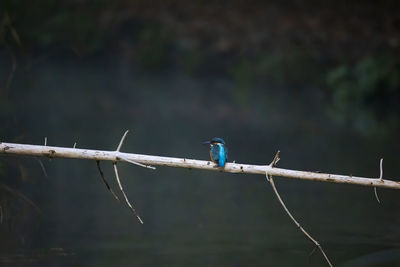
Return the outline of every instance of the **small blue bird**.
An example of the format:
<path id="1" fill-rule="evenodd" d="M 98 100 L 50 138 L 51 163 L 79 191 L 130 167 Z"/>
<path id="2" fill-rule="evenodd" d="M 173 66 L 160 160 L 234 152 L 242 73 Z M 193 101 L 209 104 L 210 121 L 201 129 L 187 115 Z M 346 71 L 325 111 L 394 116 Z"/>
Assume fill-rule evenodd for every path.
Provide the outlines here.
<path id="1" fill-rule="evenodd" d="M 216 137 L 214 138 L 213 138 L 209 141 L 203 142 L 203 144 L 209 144 L 210 146 L 210 156 L 212 161 L 216 163 L 219 167 L 224 167 L 226 162 L 228 158 L 228 152 L 225 141 L 221 138 Z"/>

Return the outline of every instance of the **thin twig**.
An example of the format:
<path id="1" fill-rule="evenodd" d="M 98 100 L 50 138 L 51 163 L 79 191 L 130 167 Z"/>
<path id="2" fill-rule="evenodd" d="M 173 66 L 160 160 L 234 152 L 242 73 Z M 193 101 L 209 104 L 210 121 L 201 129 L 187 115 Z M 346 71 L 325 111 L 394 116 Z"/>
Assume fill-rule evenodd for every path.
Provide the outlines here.
<path id="1" fill-rule="evenodd" d="M 322 248 L 322 246 L 300 225 L 290 212 L 284 203 L 280 196 L 274 183 L 273 177 L 266 172 L 266 177 L 270 184 L 273 189 L 274 192 L 285 211 L 291 219 L 296 225 L 319 249 L 329 265 L 329 266 L 333 266 L 332 265 L 329 259 Z M 276 166 L 275 165 L 279 160 L 279 152 L 278 150 L 273 160 L 270 165 L 272 167 Z"/>
<path id="2" fill-rule="evenodd" d="M 21 200 L 25 202 L 31 206 L 41 215 L 42 215 L 42 212 L 38 206 L 31 200 L 21 193 L 16 190 L 13 189 L 4 184 L 0 184 L 0 188 L 1 187 L 5 190 L 21 199 Z"/>
<path id="3" fill-rule="evenodd" d="M 382 182 L 384 182 L 383 179 L 383 158 L 381 158 L 380 161 L 380 176 L 379 180 Z M 379 198 L 378 196 L 377 189 L 378 188 L 374 187 L 374 192 L 376 199 L 380 205 L 380 203 L 381 203 Z"/>
<path id="4" fill-rule="evenodd" d="M 317 249 L 317 246 L 314 246 L 313 250 L 311 252 L 308 256 L 308 261 L 310 266 L 311 264 L 311 258 L 313 254 L 314 254 Z"/>
<path id="5" fill-rule="evenodd" d="M 379 204 L 381 203 L 379 197 L 378 196 L 377 189 L 378 188 L 374 187 L 374 192 L 376 199 Z"/>
<path id="6" fill-rule="evenodd" d="M 279 149 L 275 155 L 273 160 L 270 164 L 271 167 L 275 167 L 275 165 L 279 162 L 280 158 L 279 157 L 280 151 Z"/>
<path id="7" fill-rule="evenodd" d="M 123 161 L 131 163 L 145 168 L 155 169 L 155 167 L 148 165 L 142 164 L 132 160 L 120 154 L 120 155 L 117 156 L 117 158 Z M 116 151 L 116 152 L 120 152 L 120 150 L 125 139 L 129 131 L 130 130 L 126 130 L 124 134 L 121 139 Z"/>
<path id="8" fill-rule="evenodd" d="M 4 90 L 4 96 L 6 96 L 7 98 L 8 91 L 10 87 L 14 77 L 15 72 L 17 68 L 17 59 L 15 54 L 13 50 L 4 37 L 0 36 L 0 41 L 5 47 L 8 51 L 10 55 L 12 63 L 11 68 L 11 70 L 7 78 L 6 83 Z M 8 28 L 9 31 L 16 44 L 21 48 L 22 44 L 18 34 L 16 30 L 13 26 L 11 22 L 11 18 L 7 12 L 5 12 L 0 27 L 3 27 L 5 31 Z"/>
<path id="9" fill-rule="evenodd" d="M 123 161 L 137 165 L 142 167 L 151 169 L 155 170 L 156 168 L 152 166 L 139 163 L 131 160 L 123 156 L 118 156 L 119 159 Z"/>
<path id="10" fill-rule="evenodd" d="M 77 142 L 75 142 L 73 146 L 73 148 L 76 148 Z"/>
<path id="11" fill-rule="evenodd" d="M 116 200 L 119 201 L 119 198 L 118 197 L 111 188 L 109 184 L 105 178 L 104 174 L 100 166 L 100 161 L 98 160 L 96 160 L 98 170 L 104 183 L 109 191 L 110 191 Z"/>
<path id="12" fill-rule="evenodd" d="M 127 134 L 129 131 L 130 130 L 126 130 L 120 141 L 120 142 L 116 150 L 117 151 L 119 152 L 122 145 L 125 139 Z"/>
<path id="13" fill-rule="evenodd" d="M 39 159 L 41 158 L 36 158 L 36 159 L 41 167 L 42 170 L 46 178 L 48 178 L 48 176 L 45 168 L 41 160 Z M 44 144 L 44 146 L 47 146 L 47 137 L 45 137 Z"/>
<path id="14" fill-rule="evenodd" d="M 125 193 L 119 178 L 118 170 L 116 165 L 118 164 L 115 162 L 114 161 L 113 165 L 116 178 L 117 182 L 122 193 L 128 206 L 134 214 L 138 219 L 141 224 L 143 224 L 143 222 L 139 215 L 138 215 L 136 211 L 130 203 Z"/>
<path id="15" fill-rule="evenodd" d="M 11 58 L 12 64 L 11 66 L 11 70 L 7 78 L 5 88 L 5 93 L 7 94 L 12 83 L 14 76 L 15 73 L 17 68 L 17 60 L 15 55 L 11 48 L 7 45 L 9 44 L 5 44 L 5 46 L 8 50 Z"/>
<path id="16" fill-rule="evenodd" d="M 42 170 L 46 178 L 48 178 L 48 175 L 43 163 L 42 162 L 39 158 L 36 158 L 36 159 L 41 167 Z"/>

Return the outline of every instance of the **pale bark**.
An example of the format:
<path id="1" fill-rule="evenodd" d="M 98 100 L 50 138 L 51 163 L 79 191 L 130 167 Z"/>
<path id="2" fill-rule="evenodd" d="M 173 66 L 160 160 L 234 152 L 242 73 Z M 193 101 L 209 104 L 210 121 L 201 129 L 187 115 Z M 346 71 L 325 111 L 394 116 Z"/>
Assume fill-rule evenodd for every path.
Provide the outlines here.
<path id="1" fill-rule="evenodd" d="M 351 184 L 374 187 L 400 189 L 400 182 L 378 178 L 371 178 L 343 175 L 331 174 L 315 172 L 301 171 L 272 167 L 268 165 L 256 165 L 233 163 L 227 163 L 224 168 L 217 168 L 214 163 L 210 161 L 190 159 L 137 154 L 131 153 L 125 153 L 117 151 L 108 151 L 72 148 L 49 146 L 20 144 L 10 143 L 0 143 L 0 153 L 7 154 L 14 154 L 34 156 L 41 156 L 53 158 L 67 158 L 99 160 L 106 160 L 115 162 L 122 161 L 143 165 L 151 168 L 151 165 L 177 167 L 235 173 L 245 173 L 277 176 L 284 177 L 327 182 Z"/>

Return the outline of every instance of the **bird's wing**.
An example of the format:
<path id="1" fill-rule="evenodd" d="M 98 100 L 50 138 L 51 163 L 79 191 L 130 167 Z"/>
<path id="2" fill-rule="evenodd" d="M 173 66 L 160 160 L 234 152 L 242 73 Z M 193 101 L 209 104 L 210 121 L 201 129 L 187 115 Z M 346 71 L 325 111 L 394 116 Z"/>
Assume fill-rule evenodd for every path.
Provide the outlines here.
<path id="1" fill-rule="evenodd" d="M 219 149 L 218 145 L 212 145 L 211 148 L 210 153 L 212 157 L 215 161 L 218 161 L 219 159 Z"/>

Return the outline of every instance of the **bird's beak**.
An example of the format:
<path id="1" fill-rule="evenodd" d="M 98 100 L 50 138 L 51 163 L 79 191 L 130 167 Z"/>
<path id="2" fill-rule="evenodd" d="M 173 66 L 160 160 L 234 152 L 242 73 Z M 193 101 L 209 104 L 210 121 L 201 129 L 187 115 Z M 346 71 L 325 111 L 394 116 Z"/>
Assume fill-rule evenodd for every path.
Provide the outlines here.
<path id="1" fill-rule="evenodd" d="M 204 141 L 206 142 L 201 143 L 205 145 L 206 144 L 210 144 L 212 142 L 208 141 Z"/>

